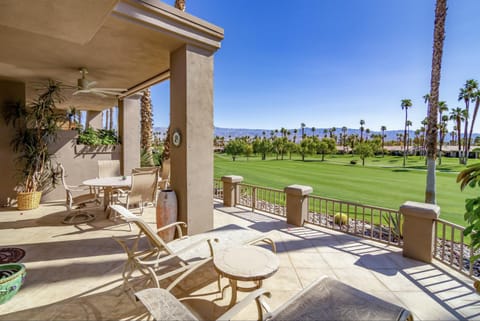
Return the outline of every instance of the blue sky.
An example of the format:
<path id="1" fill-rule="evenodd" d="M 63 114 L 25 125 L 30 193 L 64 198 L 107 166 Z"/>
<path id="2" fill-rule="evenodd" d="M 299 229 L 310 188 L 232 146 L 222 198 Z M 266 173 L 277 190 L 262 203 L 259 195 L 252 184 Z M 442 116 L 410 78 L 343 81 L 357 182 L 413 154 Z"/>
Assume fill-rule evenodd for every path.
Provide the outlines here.
<path id="1" fill-rule="evenodd" d="M 426 116 L 426 106 L 421 96 L 429 92 L 435 0 L 429 0 L 255 0 L 187 0 L 187 12 L 225 29 L 225 38 L 215 56 L 214 78 L 214 124 L 219 127 L 272 129 L 284 127 L 297 129 L 303 121 L 309 128 L 340 127 L 358 128 L 360 119 L 366 120 L 366 127 L 376 132 L 383 124 L 389 129 L 402 129 L 404 122 L 404 113 L 400 106 L 401 99 L 412 99 L 413 107 L 408 113 L 414 129 L 420 127 L 420 121 Z M 457 99 L 459 89 L 467 79 L 480 79 L 479 0 L 449 0 L 440 94 L 440 99 L 445 100 L 450 108 L 463 106 Z M 169 122 L 169 81 L 154 86 L 152 93 L 155 126 L 166 126 Z M 475 131 L 480 132 L 480 122 Z M 173 5 L 174 0 L 164 1 Z"/>

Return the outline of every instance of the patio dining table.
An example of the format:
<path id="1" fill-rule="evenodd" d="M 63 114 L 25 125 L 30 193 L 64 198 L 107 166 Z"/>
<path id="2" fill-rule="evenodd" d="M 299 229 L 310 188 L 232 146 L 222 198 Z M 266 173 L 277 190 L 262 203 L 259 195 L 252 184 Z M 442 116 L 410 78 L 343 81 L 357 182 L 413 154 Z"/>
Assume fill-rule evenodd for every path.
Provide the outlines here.
<path id="1" fill-rule="evenodd" d="M 131 176 L 117 176 L 115 177 L 110 177 L 96 178 L 90 179 L 83 181 L 83 185 L 99 188 L 103 188 L 104 192 L 104 197 L 103 202 L 104 206 L 104 210 L 106 210 L 110 204 L 110 195 L 112 190 L 116 188 L 131 187 Z"/>

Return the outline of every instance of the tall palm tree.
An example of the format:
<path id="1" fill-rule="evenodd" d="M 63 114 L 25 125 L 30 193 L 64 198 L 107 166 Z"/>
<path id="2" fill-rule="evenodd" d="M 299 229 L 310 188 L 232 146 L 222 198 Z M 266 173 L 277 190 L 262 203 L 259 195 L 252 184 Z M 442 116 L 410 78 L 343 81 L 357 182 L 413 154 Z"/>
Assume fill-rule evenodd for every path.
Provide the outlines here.
<path id="1" fill-rule="evenodd" d="M 368 128 L 366 129 L 365 130 L 365 141 L 368 141 L 368 138 L 371 132 L 369 128 Z"/>
<path id="2" fill-rule="evenodd" d="M 411 144 L 410 131 L 410 127 L 412 126 L 412 122 L 409 120 L 406 121 L 407 133 L 407 140 L 406 138 L 407 146 L 406 145 L 407 155 L 409 151 L 410 142 Z"/>
<path id="3" fill-rule="evenodd" d="M 363 142 L 363 136 L 364 128 L 363 126 L 365 125 L 365 121 L 364 120 L 360 120 L 360 142 Z"/>
<path id="4" fill-rule="evenodd" d="M 301 128 L 302 140 L 305 136 L 304 130 L 306 126 L 306 125 L 305 123 L 301 123 Z"/>
<path id="5" fill-rule="evenodd" d="M 443 115 L 439 124 L 439 131 L 440 133 L 439 138 L 439 142 L 438 165 L 441 165 L 442 163 L 442 149 L 444 142 L 446 134 L 448 133 L 447 124 L 449 118 L 448 115 Z"/>
<path id="6" fill-rule="evenodd" d="M 465 110 L 459 107 L 456 107 L 451 110 L 449 119 L 454 121 L 455 123 L 454 129 L 458 130 L 457 131 L 457 139 L 458 151 L 459 161 L 460 165 L 462 163 L 461 154 L 461 149 L 462 151 L 461 144 L 461 125 L 464 120 L 465 120 L 466 112 Z"/>
<path id="7" fill-rule="evenodd" d="M 424 157 L 426 154 L 426 132 L 428 123 L 428 119 L 426 116 L 421 122 L 423 130 L 423 138 L 422 151 Z M 426 159 L 425 161 L 425 166 L 426 164 Z"/>
<path id="8" fill-rule="evenodd" d="M 478 82 L 472 79 L 468 79 L 465 84 L 463 88 L 460 88 L 460 92 L 458 97 L 458 101 L 464 100 L 465 105 L 466 117 L 464 124 L 464 138 L 463 159 L 462 163 L 466 165 L 468 157 L 468 149 L 469 145 L 468 138 L 468 120 L 470 113 L 469 108 L 470 102 L 473 98 L 474 92 L 478 90 Z"/>
<path id="9" fill-rule="evenodd" d="M 479 107 L 480 107 L 480 91 L 478 88 L 478 84 L 477 82 L 477 87 L 475 91 L 472 93 L 471 98 L 472 102 L 475 102 L 475 104 L 472 119 L 470 126 L 470 130 L 468 135 L 467 144 L 467 151 L 471 150 L 470 149 L 471 141 L 472 139 L 473 129 L 476 119 Z"/>
<path id="10" fill-rule="evenodd" d="M 405 110 L 405 114 L 404 133 L 403 137 L 404 143 L 403 149 L 404 147 L 403 158 L 403 167 L 407 166 L 406 165 L 407 149 L 407 130 L 408 112 L 408 108 L 410 108 L 412 107 L 412 103 L 410 99 L 402 99 L 401 104 L 402 111 L 403 110 Z"/>
<path id="11" fill-rule="evenodd" d="M 152 147 L 152 139 L 153 119 L 153 115 L 151 99 L 151 95 L 150 88 L 147 88 L 144 92 L 141 101 L 141 146 L 146 154 L 146 161 L 148 166 L 154 166 Z"/>
<path id="12" fill-rule="evenodd" d="M 342 145 L 345 152 L 346 149 L 346 144 L 348 128 L 345 126 L 343 126 L 341 130 L 343 135 L 342 136 Z"/>
<path id="13" fill-rule="evenodd" d="M 381 134 L 382 150 L 382 157 L 384 157 L 384 144 L 385 138 L 386 134 L 385 136 L 385 132 L 387 129 L 387 127 L 383 125 L 382 127 L 381 125 L 381 130 L 382 134 Z"/>
<path id="14" fill-rule="evenodd" d="M 298 131 L 299 130 L 295 129 L 293 131 L 294 134 L 293 139 L 294 144 L 295 143 Z"/>
<path id="15" fill-rule="evenodd" d="M 312 133 L 312 137 L 313 137 L 316 130 L 316 128 L 314 127 L 311 128 Z"/>
<path id="16" fill-rule="evenodd" d="M 435 161 L 437 145 L 437 129 L 438 115 L 437 117 L 439 93 L 443 47 L 445 35 L 445 23 L 447 11 L 447 0 L 436 0 L 434 28 L 432 62 L 431 79 L 428 110 L 428 127 L 426 139 L 427 157 L 427 173 L 425 197 L 425 202 L 435 204 L 436 202 L 436 163 Z"/>

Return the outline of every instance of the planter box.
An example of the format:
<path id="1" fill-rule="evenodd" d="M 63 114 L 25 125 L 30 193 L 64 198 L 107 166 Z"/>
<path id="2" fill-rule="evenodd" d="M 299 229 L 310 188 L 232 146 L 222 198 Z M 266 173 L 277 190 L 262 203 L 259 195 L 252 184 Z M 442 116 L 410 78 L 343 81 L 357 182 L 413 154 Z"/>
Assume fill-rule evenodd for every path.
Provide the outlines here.
<path id="1" fill-rule="evenodd" d="M 93 146 L 80 144 L 76 144 L 75 147 L 75 154 L 107 154 L 117 152 L 121 150 L 121 145 L 105 145 Z"/>

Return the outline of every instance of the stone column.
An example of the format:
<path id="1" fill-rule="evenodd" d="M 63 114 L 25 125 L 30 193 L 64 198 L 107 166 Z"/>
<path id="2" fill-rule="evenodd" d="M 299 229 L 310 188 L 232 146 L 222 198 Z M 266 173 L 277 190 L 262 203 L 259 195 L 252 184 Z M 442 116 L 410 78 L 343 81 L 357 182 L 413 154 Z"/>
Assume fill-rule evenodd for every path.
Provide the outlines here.
<path id="1" fill-rule="evenodd" d="M 308 211 L 308 195 L 313 192 L 313 188 L 309 186 L 298 185 L 294 184 L 296 185 L 291 185 L 284 188 L 286 196 L 287 223 L 298 226 L 302 226 L 307 217 Z"/>
<path id="2" fill-rule="evenodd" d="M 223 198 L 224 206 L 228 207 L 232 207 L 236 206 L 236 201 L 238 200 L 239 196 L 239 191 L 238 184 L 242 182 L 243 180 L 243 176 L 227 175 L 227 176 L 223 176 L 221 179 L 223 183 Z"/>
<path id="3" fill-rule="evenodd" d="M 433 255 L 434 227 L 434 221 L 440 216 L 440 209 L 437 205 L 422 203 L 407 201 L 400 208 L 400 213 L 404 215 L 403 232 L 404 243 L 403 248 L 403 256 L 429 263 L 432 262 Z"/>
<path id="4" fill-rule="evenodd" d="M 174 146 L 172 138 L 171 145 L 171 186 L 178 196 L 178 220 L 188 223 L 188 234 L 197 234 L 213 228 L 213 53 L 190 45 L 185 45 L 170 54 L 170 127 L 172 131 L 172 136 L 178 144 Z"/>
<path id="5" fill-rule="evenodd" d="M 86 128 L 90 127 L 94 129 L 99 129 L 103 128 L 102 119 L 102 111 L 93 111 L 89 110 L 86 114 Z"/>
<path id="6" fill-rule="evenodd" d="M 140 166 L 140 101 L 141 95 L 133 95 L 125 98 L 119 101 L 118 107 L 118 129 L 121 142 L 122 150 L 120 159 L 122 175 L 130 175 L 132 169 Z"/>

